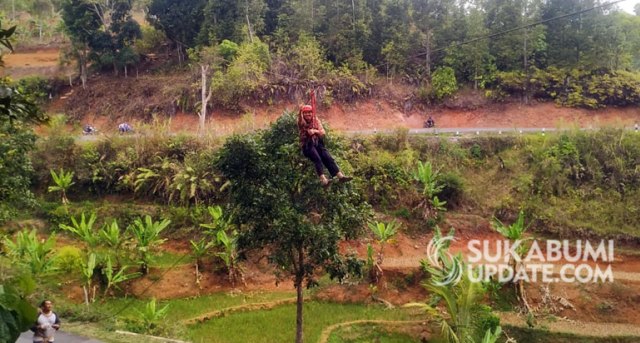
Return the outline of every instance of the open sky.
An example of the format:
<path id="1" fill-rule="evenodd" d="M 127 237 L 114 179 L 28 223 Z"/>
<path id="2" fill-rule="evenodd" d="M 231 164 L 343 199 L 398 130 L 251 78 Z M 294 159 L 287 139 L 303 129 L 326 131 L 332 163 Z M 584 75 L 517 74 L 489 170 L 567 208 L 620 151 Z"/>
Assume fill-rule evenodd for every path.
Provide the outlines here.
<path id="1" fill-rule="evenodd" d="M 617 4 L 618 7 L 629 13 L 634 13 L 634 6 L 639 3 L 640 3 L 640 0 L 627 0 Z"/>

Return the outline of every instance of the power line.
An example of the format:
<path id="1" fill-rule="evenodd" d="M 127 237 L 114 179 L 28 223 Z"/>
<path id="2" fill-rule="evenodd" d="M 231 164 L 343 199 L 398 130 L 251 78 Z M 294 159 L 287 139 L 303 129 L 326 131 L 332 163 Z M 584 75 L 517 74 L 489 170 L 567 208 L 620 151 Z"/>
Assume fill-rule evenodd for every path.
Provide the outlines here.
<path id="1" fill-rule="evenodd" d="M 497 37 L 508 33 L 527 28 L 532 27 L 550 22 L 556 20 L 562 19 L 573 16 L 588 12 L 596 9 L 610 6 L 628 0 L 619 0 L 578 11 L 567 14 L 562 15 L 547 19 L 513 28 L 502 31 L 488 35 L 480 37 L 457 43 L 450 44 L 450 45 L 445 47 L 432 50 L 431 53 L 434 53 L 446 50 L 448 48 L 460 46 L 482 40 Z M 427 52 L 423 52 L 413 56 L 418 57 L 423 56 L 427 54 Z"/>

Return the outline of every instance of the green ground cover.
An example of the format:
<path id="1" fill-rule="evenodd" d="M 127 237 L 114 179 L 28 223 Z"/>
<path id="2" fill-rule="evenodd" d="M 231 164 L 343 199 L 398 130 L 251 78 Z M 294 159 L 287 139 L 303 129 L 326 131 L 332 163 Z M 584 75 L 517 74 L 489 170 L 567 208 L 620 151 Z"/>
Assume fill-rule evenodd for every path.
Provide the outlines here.
<path id="1" fill-rule="evenodd" d="M 226 343 L 241 342 L 269 343 L 274 342 L 289 342 L 295 335 L 295 304 L 277 307 L 270 310 L 238 313 L 225 317 L 219 318 L 188 328 L 190 338 L 195 342 L 222 342 Z M 304 303 L 304 337 L 306 342 L 316 342 L 319 338 L 322 331 L 327 326 L 347 321 L 363 319 L 408 320 L 416 318 L 415 311 L 409 311 L 401 309 L 388 310 L 383 307 L 375 305 L 345 304 L 310 301 Z"/>

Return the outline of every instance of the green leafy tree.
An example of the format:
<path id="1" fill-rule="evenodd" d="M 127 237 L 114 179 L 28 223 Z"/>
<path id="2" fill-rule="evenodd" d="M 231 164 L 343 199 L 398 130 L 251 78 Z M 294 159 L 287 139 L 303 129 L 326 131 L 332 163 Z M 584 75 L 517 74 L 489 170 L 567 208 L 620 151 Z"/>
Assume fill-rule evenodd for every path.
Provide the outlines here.
<path id="1" fill-rule="evenodd" d="M 454 70 L 449 67 L 441 67 L 436 69 L 433 73 L 432 78 L 432 95 L 435 100 L 442 100 L 454 94 L 458 90 L 458 86 Z"/>
<path id="2" fill-rule="evenodd" d="M 55 185 L 53 186 L 49 186 L 48 191 L 51 192 L 61 192 L 61 200 L 63 205 L 68 205 L 69 201 L 67 197 L 67 192 L 70 187 L 74 184 L 73 180 L 74 172 L 65 172 L 64 169 L 60 169 L 58 174 L 51 168 L 50 173 Z"/>
<path id="3" fill-rule="evenodd" d="M 89 55 L 91 51 L 91 45 L 95 45 L 98 39 L 104 35 L 101 29 L 103 24 L 100 15 L 93 3 L 86 0 L 65 0 L 62 5 L 62 19 L 64 23 L 65 31 L 70 39 L 72 54 L 76 59 L 83 88 L 86 87 L 88 72 Z"/>
<path id="4" fill-rule="evenodd" d="M 147 19 L 155 28 L 164 32 L 165 36 L 175 44 L 176 51 L 180 62 L 184 61 L 187 48 L 195 47 L 196 43 L 196 39 L 201 29 L 204 17 L 203 17 L 206 0 L 180 1 L 182 0 L 153 0 L 149 5 L 147 15 Z"/>
<path id="5" fill-rule="evenodd" d="M 225 39 L 238 42 L 247 41 L 251 42 L 261 34 L 264 30 L 264 16 L 266 9 L 265 0 L 208 0 L 204 10 L 204 20 L 199 40 L 203 43 L 216 44 Z"/>
<path id="6" fill-rule="evenodd" d="M 147 275 L 150 261 L 156 248 L 163 244 L 167 239 L 160 239 L 160 233 L 172 222 L 167 219 L 160 221 L 153 221 L 150 215 L 145 215 L 144 220 L 141 218 L 137 218 L 132 225 L 128 228 L 134 238 L 136 255 L 140 263 L 142 273 Z"/>
<path id="7" fill-rule="evenodd" d="M 16 29 L 16 26 L 13 26 L 7 29 L 2 29 L 1 22 L 0 23 L 0 44 L 2 45 L 11 51 L 13 51 L 13 49 L 10 38 L 14 33 Z M 4 64 L 0 58 L 0 67 L 4 67 Z"/>
<path id="8" fill-rule="evenodd" d="M 0 168 L 0 223 L 16 213 L 17 208 L 31 208 L 35 203 L 30 188 L 30 179 L 33 169 L 28 153 L 34 148 L 35 138 L 28 124 L 44 122 L 47 118 L 36 104 L 33 94 L 26 91 L 24 87 L 16 86 L 7 78 L 0 78 L 0 164 L 3 168 Z M 0 21 L 0 46 L 12 51 L 11 39 L 15 33 L 16 27 L 14 26 L 7 29 L 2 28 Z M 2 67 L 2 60 L 0 54 L 0 67 Z"/>
<path id="9" fill-rule="evenodd" d="M 249 95 L 255 90 L 267 82 L 266 72 L 268 71 L 271 64 L 271 56 L 269 50 L 268 45 L 256 39 L 253 43 L 244 43 L 240 46 L 237 56 L 230 64 L 227 69 L 218 71 L 213 74 L 212 89 L 215 101 L 225 107 L 233 109 L 239 109 L 241 100 Z"/>
<path id="10" fill-rule="evenodd" d="M 304 284 L 310 287 L 316 284 L 315 278 L 319 269 L 326 269 L 332 277 L 342 278 L 350 271 L 358 271 L 361 264 L 340 254 L 338 243 L 344 237 L 353 237 L 364 224 L 369 214 L 368 206 L 354 183 L 336 185 L 330 190 L 323 189 L 317 182 L 317 177 L 310 164 L 300 153 L 297 134 L 296 116 L 292 113 L 285 113 L 270 128 L 259 136 L 234 136 L 227 140 L 221 151 L 217 167 L 230 182 L 230 204 L 238 230 L 238 246 L 240 250 L 267 249 L 271 252 L 270 261 L 282 275 L 291 277 L 297 291 L 296 342 L 302 342 L 302 309 Z"/>
<path id="11" fill-rule="evenodd" d="M 30 96 L 21 89 L 11 85 L 8 79 L 0 77 L 0 166 L 0 222 L 4 221 L 15 210 L 15 206 L 31 205 L 33 197 L 29 189 L 30 184 L 29 177 L 32 170 L 28 154 L 33 149 L 35 137 L 27 126 L 28 123 L 41 122 L 46 118 Z M 37 315 L 37 310 L 24 299 L 35 290 L 35 283 L 31 277 L 23 276 L 4 278 L 0 287 L 0 341 L 15 342 L 20 334 L 31 326 Z M 12 52 L 11 38 L 16 30 L 15 26 L 4 29 L 0 23 L 0 45 Z M 4 67 L 0 54 L 0 68 Z"/>

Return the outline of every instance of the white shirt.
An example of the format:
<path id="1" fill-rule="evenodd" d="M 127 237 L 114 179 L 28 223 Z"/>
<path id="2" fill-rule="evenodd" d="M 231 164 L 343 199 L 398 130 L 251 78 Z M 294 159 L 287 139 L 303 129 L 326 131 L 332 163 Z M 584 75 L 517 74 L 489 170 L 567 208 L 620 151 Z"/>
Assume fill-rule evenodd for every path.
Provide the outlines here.
<path id="1" fill-rule="evenodd" d="M 57 320 L 57 316 L 54 312 L 50 312 L 47 314 L 42 313 L 38 316 L 36 324 L 38 327 L 34 335 L 33 342 L 54 342 L 54 335 L 57 330 L 53 326 Z"/>

